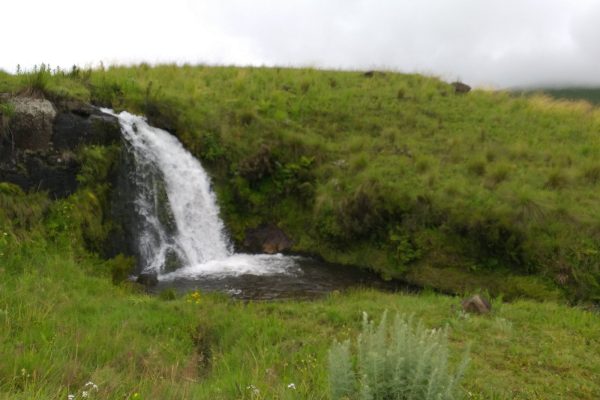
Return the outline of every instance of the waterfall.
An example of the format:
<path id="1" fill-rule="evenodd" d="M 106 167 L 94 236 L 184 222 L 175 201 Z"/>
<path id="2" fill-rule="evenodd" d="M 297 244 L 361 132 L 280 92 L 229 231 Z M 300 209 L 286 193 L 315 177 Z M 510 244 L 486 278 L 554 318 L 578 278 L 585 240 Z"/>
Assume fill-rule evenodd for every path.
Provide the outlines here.
<path id="1" fill-rule="evenodd" d="M 135 190 L 133 206 L 139 226 L 136 226 L 138 254 L 144 272 L 156 272 L 160 279 L 204 275 L 276 274 L 288 272 L 294 265 L 294 257 L 260 255 L 234 254 L 232 246 L 219 215 L 219 210 L 209 177 L 198 160 L 193 157 L 174 136 L 163 130 L 149 125 L 144 118 L 125 112 L 114 114 L 111 110 L 101 110 L 118 117 L 129 154 L 134 158 L 133 166 L 128 178 Z"/>

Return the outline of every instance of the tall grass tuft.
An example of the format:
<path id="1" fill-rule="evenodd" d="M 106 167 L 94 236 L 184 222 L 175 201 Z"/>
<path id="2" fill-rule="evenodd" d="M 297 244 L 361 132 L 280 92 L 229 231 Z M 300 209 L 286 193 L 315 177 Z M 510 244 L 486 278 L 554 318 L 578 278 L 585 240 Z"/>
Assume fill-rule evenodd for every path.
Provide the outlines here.
<path id="1" fill-rule="evenodd" d="M 583 177 L 586 182 L 591 185 L 596 185 L 594 184 L 600 183 L 600 164 L 592 164 L 594 165 L 589 165 L 584 169 L 583 173 Z"/>
<path id="2" fill-rule="evenodd" d="M 52 73 L 49 67 L 42 63 L 39 67 L 34 65 L 34 69 L 31 72 L 23 74 L 23 85 L 22 83 L 24 93 L 31 96 L 39 96 L 43 97 L 49 92 L 48 88 L 50 81 L 52 77 Z"/>
<path id="3" fill-rule="evenodd" d="M 460 398 L 458 386 L 468 363 L 468 357 L 466 353 L 455 374 L 451 373 L 448 364 L 447 330 L 430 330 L 425 328 L 422 322 L 414 322 L 412 317 L 407 319 L 397 315 L 390 327 L 387 321 L 387 312 L 384 312 L 378 325 L 368 319 L 367 313 L 363 313 L 362 331 L 356 342 L 356 363 L 353 367 L 349 340 L 342 343 L 334 342 L 329 353 L 329 373 L 331 396 L 332 400 L 345 399 L 368 400 L 399 399 L 404 400 L 448 400 Z"/>

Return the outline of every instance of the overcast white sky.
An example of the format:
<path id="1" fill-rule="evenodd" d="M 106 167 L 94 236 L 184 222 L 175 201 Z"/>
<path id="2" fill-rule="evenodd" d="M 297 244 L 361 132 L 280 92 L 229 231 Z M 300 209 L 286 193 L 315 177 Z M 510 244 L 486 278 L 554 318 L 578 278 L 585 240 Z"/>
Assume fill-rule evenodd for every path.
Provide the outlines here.
<path id="1" fill-rule="evenodd" d="M 324 68 L 363 69 L 381 68 L 437 75 L 449 80 L 460 79 L 468 83 L 500 87 L 541 84 L 600 84 L 600 0 L 217 0 L 213 1 L 191 0 L 2 0 L 0 6 L 1 24 L 0 69 L 14 72 L 17 64 L 27 68 L 42 62 L 62 66 L 142 62 L 163 62 L 254 65 L 308 66 Z"/>

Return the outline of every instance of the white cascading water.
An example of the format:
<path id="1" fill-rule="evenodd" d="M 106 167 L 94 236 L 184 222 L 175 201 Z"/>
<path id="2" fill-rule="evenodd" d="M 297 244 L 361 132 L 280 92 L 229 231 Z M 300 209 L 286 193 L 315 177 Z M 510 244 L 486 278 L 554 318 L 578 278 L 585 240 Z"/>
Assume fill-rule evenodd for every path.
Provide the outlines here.
<path id="1" fill-rule="evenodd" d="M 146 265 L 144 271 L 157 273 L 160 280 L 165 280 L 203 275 L 232 275 L 251 274 L 255 275 L 291 273 L 295 265 L 294 258 L 280 255 L 258 255 L 234 254 L 233 250 L 220 217 L 215 195 L 211 188 L 210 179 L 198 160 L 193 157 L 174 136 L 163 130 L 149 125 L 144 118 L 125 112 L 115 114 L 110 110 L 102 110 L 119 118 L 124 138 L 130 146 L 135 162 L 134 179 L 138 182 L 135 203 L 135 211 L 143 220 L 139 240 L 139 252 Z M 169 256 L 175 256 L 183 265 L 174 271 L 164 271 Z M 161 208 L 167 210 L 174 226 L 169 228 L 160 216 Z"/>

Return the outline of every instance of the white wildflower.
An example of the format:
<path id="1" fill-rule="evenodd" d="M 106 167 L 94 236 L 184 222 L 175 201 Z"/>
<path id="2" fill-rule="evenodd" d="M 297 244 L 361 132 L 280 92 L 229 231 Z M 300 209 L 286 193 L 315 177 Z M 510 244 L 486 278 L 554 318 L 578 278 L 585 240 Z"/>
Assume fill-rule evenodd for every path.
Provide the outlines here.
<path id="1" fill-rule="evenodd" d="M 245 389 L 252 391 L 253 394 L 258 395 L 260 392 L 258 388 L 252 384 L 251 384 Z"/>
<path id="2" fill-rule="evenodd" d="M 89 396 L 89 392 L 84 390 L 83 392 L 82 390 L 82 398 L 88 398 Z"/>
<path id="3" fill-rule="evenodd" d="M 287 388 L 294 390 L 296 389 L 296 385 L 293 383 L 291 383 L 287 385 Z"/>
<path id="4" fill-rule="evenodd" d="M 75 395 L 71 394 L 68 394 L 67 399 L 69 400 L 73 400 L 75 399 Z"/>

